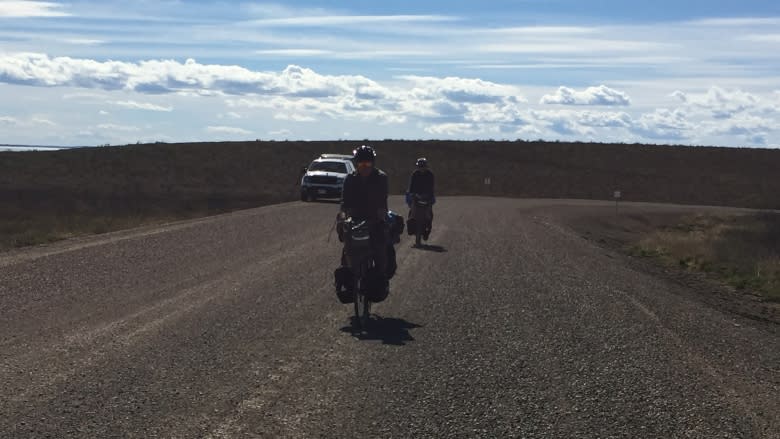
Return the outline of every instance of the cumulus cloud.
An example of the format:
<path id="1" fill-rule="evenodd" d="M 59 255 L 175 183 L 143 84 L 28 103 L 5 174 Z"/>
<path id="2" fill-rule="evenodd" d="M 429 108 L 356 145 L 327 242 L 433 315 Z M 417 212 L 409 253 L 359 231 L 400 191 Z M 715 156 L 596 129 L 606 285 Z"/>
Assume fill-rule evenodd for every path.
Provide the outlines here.
<path id="1" fill-rule="evenodd" d="M 506 98 L 519 102 L 526 101 L 520 94 L 517 88 L 512 86 L 494 83 L 478 79 L 451 77 L 442 78 L 417 76 L 403 76 L 400 78 L 412 83 L 411 94 L 415 97 L 428 100 L 438 98 L 444 98 L 462 103 L 470 103 L 474 104 L 499 102 Z"/>
<path id="2" fill-rule="evenodd" d="M 685 93 L 681 91 L 676 91 L 670 95 L 686 105 L 710 111 L 713 117 L 721 119 L 728 118 L 745 111 L 757 108 L 760 104 L 760 99 L 755 95 L 736 89 L 730 90 L 726 90 L 716 86 L 712 86 L 706 93 L 700 94 Z"/>
<path id="3" fill-rule="evenodd" d="M 466 105 L 465 112 L 463 118 L 468 121 L 478 123 L 494 123 L 508 125 L 525 125 L 531 122 L 526 109 L 517 102 L 512 102 L 510 99 L 499 103 L 481 104 L 472 104 Z"/>
<path id="4" fill-rule="evenodd" d="M 372 125 L 378 134 L 386 124 L 396 125 L 406 133 L 426 133 L 432 136 L 487 138 L 535 137 L 592 140 L 624 139 L 670 141 L 725 139 L 760 144 L 774 139 L 780 107 L 780 92 L 756 94 L 740 90 L 714 87 L 694 93 L 685 88 L 671 94 L 678 108 L 650 110 L 606 108 L 592 108 L 587 106 L 628 106 L 632 102 L 626 93 L 603 86 L 580 90 L 564 87 L 532 104 L 528 103 L 519 87 L 475 78 L 416 76 L 399 76 L 381 83 L 360 75 L 325 75 L 308 68 L 292 65 L 280 71 L 255 71 L 236 66 L 200 64 L 195 61 L 158 60 L 133 62 L 99 61 L 33 54 L 0 55 L 0 83 L 69 88 L 62 98 L 94 107 L 89 110 L 92 115 L 107 103 L 115 107 L 154 112 L 172 112 L 175 108 L 167 102 L 176 102 L 178 112 L 189 115 L 193 110 L 182 102 L 207 96 L 217 96 L 209 101 L 227 106 L 213 113 L 213 106 L 200 123 L 204 126 L 220 121 L 203 129 L 209 134 L 249 136 L 252 131 L 230 125 L 239 119 L 257 119 L 260 124 L 279 120 L 292 123 L 313 122 L 321 123 L 355 121 Z M 138 129 L 117 119 L 115 124 L 85 125 L 78 128 L 100 136 L 101 130 L 127 134 Z M 20 120 L 17 113 L 0 117 L 0 127 L 47 126 L 44 121 Z M 320 125 L 300 124 L 309 137 Z M 667 95 L 672 89 L 666 89 L 660 96 Z M 151 96 L 169 93 L 170 97 Z M 125 112 L 115 112 L 118 119 Z M 88 89 L 73 92 L 72 88 Z M 264 126 L 262 132 L 273 129 Z"/>
<path id="5" fill-rule="evenodd" d="M 297 97 L 325 97 L 341 95 L 350 90 L 364 91 L 371 94 L 381 93 L 381 88 L 373 81 L 361 76 L 331 76 L 319 75 L 312 70 L 292 65 L 280 72 L 258 72 L 237 66 L 201 64 L 190 58 L 183 63 L 173 60 L 149 60 L 136 63 L 115 61 L 98 61 L 65 57 L 50 57 L 44 54 L 26 53 L 0 55 L 0 82 L 51 87 L 62 86 L 111 90 L 121 90 L 152 94 L 188 92 L 214 92 L 237 95 L 247 94 L 292 96 Z"/>
<path id="6" fill-rule="evenodd" d="M 248 135 L 252 134 L 252 132 L 242 128 L 237 127 L 225 126 L 210 126 L 206 127 L 206 132 L 213 134 L 243 135 Z"/>
<path id="7" fill-rule="evenodd" d="M 672 110 L 666 109 L 658 109 L 653 112 L 644 114 L 637 120 L 632 123 L 631 131 L 644 137 L 649 139 L 660 140 L 683 140 L 691 137 L 691 133 L 695 126 L 689 121 L 686 113 L 679 109 Z"/>
<path id="8" fill-rule="evenodd" d="M 563 86 L 558 89 L 556 93 L 543 96 L 540 101 L 541 104 L 574 105 L 591 105 L 614 106 L 628 106 L 631 102 L 630 98 L 623 92 L 612 89 L 604 85 L 596 87 L 589 87 L 581 92 L 574 89 Z"/>
<path id="9" fill-rule="evenodd" d="M 737 135 L 750 136 L 757 134 L 763 134 L 772 130 L 775 125 L 772 121 L 764 118 L 747 115 L 738 117 L 725 121 L 720 121 L 714 124 L 712 131 L 715 134 Z"/>
<path id="10" fill-rule="evenodd" d="M 591 127 L 612 128 L 629 128 L 633 123 L 633 119 L 628 113 L 622 112 L 602 112 L 582 111 L 577 113 L 577 122 L 582 125 Z"/>
<path id="11" fill-rule="evenodd" d="M 477 127 L 484 127 L 488 124 L 519 125 L 526 123 L 523 115 L 525 99 L 516 87 L 477 79 L 453 77 L 442 78 L 415 76 L 402 76 L 406 83 L 401 90 L 395 92 L 396 110 L 407 117 L 420 118 L 433 123 L 430 133 L 473 130 Z"/>
<path id="12" fill-rule="evenodd" d="M 351 120 L 372 121 L 382 123 L 401 123 L 406 121 L 405 116 L 392 111 L 392 102 L 373 101 L 361 101 L 352 96 L 348 96 L 321 98 L 306 98 L 284 97 L 264 98 L 248 97 L 237 99 L 228 99 L 226 102 L 229 107 L 255 109 L 269 109 L 274 111 L 274 117 L 280 120 L 309 121 L 323 117 L 341 120 Z"/>
<path id="13" fill-rule="evenodd" d="M 41 17 L 61 17 L 71 15 L 62 10 L 63 5 L 54 2 L 36 1 L 17 0 L 13 1 L 4 0 L 0 2 L 0 18 L 18 18 Z"/>
<path id="14" fill-rule="evenodd" d="M 487 127 L 471 123 L 443 123 L 439 124 L 429 125 L 424 128 L 425 131 L 431 134 L 439 136 L 447 136 L 474 135 L 478 134 L 483 135 L 491 131 L 484 129 Z"/>
<path id="15" fill-rule="evenodd" d="M 532 111 L 531 113 L 535 119 L 543 124 L 547 128 L 557 134 L 568 136 L 588 137 L 594 135 L 595 131 L 591 127 L 580 124 L 577 120 L 579 116 L 577 112 L 567 111 L 552 111 L 545 110 L 541 111 Z"/>

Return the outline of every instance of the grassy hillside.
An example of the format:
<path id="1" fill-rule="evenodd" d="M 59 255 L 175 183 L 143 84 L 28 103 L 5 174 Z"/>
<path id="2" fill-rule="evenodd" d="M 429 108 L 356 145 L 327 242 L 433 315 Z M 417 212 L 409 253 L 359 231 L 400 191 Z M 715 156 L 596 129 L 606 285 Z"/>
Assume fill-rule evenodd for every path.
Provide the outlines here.
<path id="1" fill-rule="evenodd" d="M 321 152 L 346 153 L 365 141 L 343 142 L 251 142 L 137 145 L 42 152 L 0 152 L 0 235 L 25 229 L 20 223 L 68 218 L 71 223 L 81 223 L 86 218 L 109 217 L 118 224 L 131 217 L 131 224 L 148 218 L 166 218 L 198 215 L 297 199 L 300 168 Z M 705 204 L 780 209 L 780 150 L 530 142 L 387 141 L 368 142 L 379 150 L 379 166 L 390 174 L 392 192 L 402 193 L 416 157 L 427 156 L 437 176 L 437 193 L 444 195 L 484 194 L 497 196 L 608 199 L 617 188 L 627 201 L 651 201 L 690 204 Z M 98 230 L 119 228 L 100 222 Z M 491 178 L 491 186 L 483 184 L 486 177 Z M 49 223 L 39 226 L 43 229 L 55 227 Z"/>
<path id="2" fill-rule="evenodd" d="M 392 190 L 401 193 L 416 156 L 427 156 L 438 176 L 438 190 L 442 195 L 485 194 L 527 197 L 609 198 L 615 189 L 621 189 L 626 200 L 771 208 L 780 208 L 780 150 L 522 142 L 381 141 L 369 142 L 379 150 L 379 166 L 390 174 Z M 0 202 L 39 208 L 73 208 L 94 207 L 124 210 L 157 207 L 167 210 L 171 205 L 195 208 L 245 206 L 295 199 L 300 168 L 321 152 L 349 152 L 358 142 L 253 142 L 139 145 L 44 152 L 0 153 Z M 485 187 L 484 177 L 490 177 L 493 185 Z"/>

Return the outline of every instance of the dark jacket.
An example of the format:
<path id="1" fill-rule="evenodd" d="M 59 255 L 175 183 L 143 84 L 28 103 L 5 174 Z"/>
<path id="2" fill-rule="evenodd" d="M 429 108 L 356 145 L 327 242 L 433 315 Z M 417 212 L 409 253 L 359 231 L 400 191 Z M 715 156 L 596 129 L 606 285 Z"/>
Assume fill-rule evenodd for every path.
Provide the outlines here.
<path id="1" fill-rule="evenodd" d="M 422 168 L 414 171 L 411 176 L 409 186 L 408 193 L 413 194 L 434 195 L 434 174 L 427 168 Z"/>
<path id="2" fill-rule="evenodd" d="M 384 220 L 378 216 L 381 211 L 383 216 L 388 209 L 388 179 L 386 174 L 378 169 L 374 169 L 368 177 L 362 177 L 356 172 L 351 174 L 346 177 L 343 187 L 341 209 L 350 213 L 354 218 L 373 220 Z"/>

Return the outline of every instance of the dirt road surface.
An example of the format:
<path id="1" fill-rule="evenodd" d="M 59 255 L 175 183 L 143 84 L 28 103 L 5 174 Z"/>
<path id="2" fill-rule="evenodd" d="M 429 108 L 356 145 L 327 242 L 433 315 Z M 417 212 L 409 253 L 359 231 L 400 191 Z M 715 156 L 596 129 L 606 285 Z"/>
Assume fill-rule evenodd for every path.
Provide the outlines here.
<path id="1" fill-rule="evenodd" d="M 642 272 L 618 255 L 583 238 L 565 220 L 583 215 L 615 215 L 612 203 L 444 197 L 436 206 L 436 222 L 429 247 L 414 250 L 407 236 L 398 247 L 399 270 L 389 300 L 375 307 L 376 316 L 368 333 L 352 334 L 349 307 L 336 303 L 331 277 L 341 249 L 335 235 L 327 241 L 337 206 L 324 203 L 289 203 L 198 220 L 74 240 L 0 254 L 0 432 L 1 438 L 180 438 L 309 437 L 740 438 L 780 438 L 780 333 L 777 325 L 745 318 L 700 301 L 680 284 Z M 670 208 L 625 204 L 626 212 Z M 400 198 L 392 202 L 402 213 Z"/>

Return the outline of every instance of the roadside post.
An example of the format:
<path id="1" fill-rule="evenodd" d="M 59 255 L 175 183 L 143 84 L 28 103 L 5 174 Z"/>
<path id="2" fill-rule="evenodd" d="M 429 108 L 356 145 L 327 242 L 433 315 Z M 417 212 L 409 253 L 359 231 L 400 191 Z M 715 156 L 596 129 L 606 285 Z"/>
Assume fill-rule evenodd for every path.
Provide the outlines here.
<path id="1" fill-rule="evenodd" d="M 622 195 L 621 191 L 618 190 L 614 191 L 614 192 L 613 196 L 615 200 L 615 211 L 616 215 L 618 214 L 619 204 L 620 198 L 621 200 Z"/>
<path id="2" fill-rule="evenodd" d="M 491 193 L 491 186 L 492 182 L 490 177 L 485 177 L 484 181 L 485 187 L 486 185 L 487 192 Z"/>

